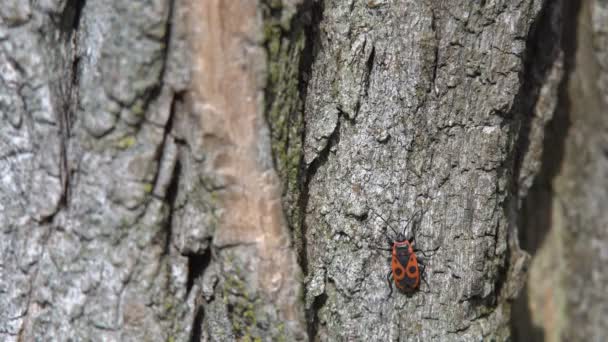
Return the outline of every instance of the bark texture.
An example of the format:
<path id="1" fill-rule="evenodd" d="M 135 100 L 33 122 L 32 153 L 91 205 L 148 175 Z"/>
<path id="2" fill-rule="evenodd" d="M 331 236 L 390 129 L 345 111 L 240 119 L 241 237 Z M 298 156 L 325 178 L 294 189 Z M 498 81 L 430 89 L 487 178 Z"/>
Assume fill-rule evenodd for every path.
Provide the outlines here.
<path id="1" fill-rule="evenodd" d="M 516 338 L 546 335 L 554 340 L 597 340 L 606 330 L 606 226 L 606 117 L 606 21 L 608 10 L 601 0 L 588 0 L 578 6 L 566 1 L 524 0 L 449 1 L 327 0 L 38 0 L 3 0 L 0 6 L 0 244 L 0 340 L 215 341 L 509 340 L 511 318 Z M 386 246 L 385 234 L 393 234 L 383 218 L 397 229 L 416 227 L 416 244 L 427 265 L 426 283 L 410 297 L 396 291 L 387 300 L 388 253 L 374 249 Z M 512 316 L 511 303 L 525 282 L 529 256 L 518 247 L 518 226 L 524 247 L 535 253 L 531 282 Z M 567 251 L 572 253 L 565 264 L 555 264 Z M 579 277 L 569 276 L 568 269 L 580 270 Z"/>
<path id="2" fill-rule="evenodd" d="M 218 0 L 203 2 L 191 1 L 189 19 L 193 52 L 192 94 L 188 95 L 194 121 L 188 121 L 188 127 L 182 127 L 188 134 L 186 141 L 199 143 L 201 154 L 186 154 L 188 170 L 178 193 L 178 202 L 181 206 L 180 190 L 184 188 L 190 190 L 183 200 L 187 204 L 204 189 L 209 196 L 191 204 L 194 213 L 203 203 L 211 204 L 217 211 L 217 223 L 211 225 L 203 224 L 204 236 L 213 237 L 212 260 L 199 282 L 205 304 L 200 308 L 202 317 L 202 339 L 207 340 L 301 340 L 305 339 L 304 312 L 301 303 L 302 276 L 291 241 L 282 204 L 282 187 L 273 163 L 271 141 L 275 142 L 275 153 L 288 151 L 288 146 L 276 146 L 282 141 L 287 141 L 289 132 L 278 134 L 279 124 L 272 132 L 266 121 L 266 94 L 276 102 L 289 101 L 288 94 L 274 93 L 271 86 L 266 93 L 268 65 L 265 43 L 282 45 L 280 32 L 274 32 L 274 26 L 291 22 L 296 4 L 286 3 L 281 6 L 255 1 L 233 1 Z M 182 242 L 186 248 L 198 239 L 191 238 L 192 227 L 184 226 L 183 222 L 175 226 L 183 230 Z M 288 119 L 288 113 L 277 105 L 273 118 L 275 122 Z M 274 70 L 276 79 L 292 77 L 286 69 Z M 190 215 L 179 214 L 186 221 Z M 198 255 L 205 250 L 194 250 Z M 290 172 L 282 167 L 285 175 Z M 280 89 L 289 89 L 287 84 Z"/>
<path id="3" fill-rule="evenodd" d="M 608 103 L 607 72 L 608 57 L 605 25 L 608 13 L 608 7 L 602 1 L 565 1 L 561 6 L 556 2 L 553 18 L 561 22 L 563 34 L 559 34 L 559 27 L 554 30 L 558 49 L 563 51 L 564 71 L 558 94 L 552 97 L 558 101 L 553 120 L 547 126 L 542 158 L 538 158 L 541 171 L 524 201 L 521 237 L 523 247 L 534 254 L 526 291 L 518 301 L 513 319 L 515 338 L 522 341 L 600 341 L 608 338 L 608 296 L 606 292 L 607 255 L 606 250 L 608 221 L 606 214 L 608 160 L 605 153 Z"/>
<path id="4" fill-rule="evenodd" d="M 285 151 L 297 164 L 276 161 L 285 180 L 296 178 L 301 147 L 296 143 L 301 130 L 289 131 L 291 121 L 301 119 L 297 70 L 287 64 L 289 56 L 297 58 L 303 46 L 303 31 L 290 29 L 298 2 L 216 1 L 157 0 L 145 1 L 14 1 L 2 2 L 0 34 L 0 107 L 2 111 L 2 218 L 0 304 L 0 340 L 60 340 L 161 340 L 176 341 L 249 339 L 290 340 L 305 338 L 304 311 L 301 302 L 302 277 L 282 207 L 282 198 L 295 209 L 294 196 L 283 191 L 271 156 Z M 266 122 L 265 112 L 273 106 L 272 131 Z M 267 77 L 268 65 L 274 66 L 273 78 Z M 283 39 L 294 31 L 301 39 Z"/>
<path id="5" fill-rule="evenodd" d="M 516 217 L 512 210 L 517 207 L 519 129 L 528 114 L 523 112 L 527 86 L 522 75 L 528 47 L 526 39 L 544 4 L 540 1 L 454 1 L 449 3 L 436 1 L 329 1 L 317 2 L 314 59 L 306 97 L 304 158 L 307 170 L 304 231 L 307 307 L 311 338 L 323 341 L 340 340 L 442 340 L 477 341 L 483 339 L 507 340 L 509 335 L 509 303 L 522 283 L 527 256 L 508 241 Z M 386 275 L 389 268 L 388 253 L 376 251 L 373 246 L 386 246 L 384 232 L 393 234 L 379 216 L 383 216 L 400 230 L 418 211 L 422 212 L 415 244 L 427 254 L 428 287 L 410 297 L 396 292 L 389 301 Z"/>
<path id="6" fill-rule="evenodd" d="M 185 75 L 172 68 L 184 63 L 186 52 L 182 33 L 174 1 L 32 1 L 10 0 L 3 2 L 1 11 L 0 42 L 2 130 L 2 215 L 0 307 L 0 337 L 3 341 L 66 340 L 130 340 L 187 339 L 193 318 L 192 301 L 188 296 L 188 258 L 175 249 L 171 233 L 172 183 L 178 149 L 171 128 L 176 96 L 188 84 Z"/>

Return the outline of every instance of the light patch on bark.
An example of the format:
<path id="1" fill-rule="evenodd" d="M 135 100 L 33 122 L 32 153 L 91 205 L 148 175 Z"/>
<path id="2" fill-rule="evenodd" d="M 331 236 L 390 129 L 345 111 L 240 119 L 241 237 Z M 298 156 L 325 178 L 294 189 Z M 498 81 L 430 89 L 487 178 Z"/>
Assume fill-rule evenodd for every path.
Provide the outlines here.
<path id="1" fill-rule="evenodd" d="M 203 142 L 210 174 L 223 185 L 217 193 L 221 213 L 213 244 L 220 249 L 237 246 L 256 246 L 248 251 L 254 251 L 245 267 L 257 274 L 245 276 L 251 281 L 258 282 L 246 286 L 262 291 L 268 301 L 272 302 L 279 311 L 280 318 L 297 326 L 303 321 L 301 311 L 297 308 L 300 289 L 298 282 L 300 271 L 295 254 L 292 249 L 281 202 L 281 185 L 272 163 L 269 132 L 264 115 L 264 90 L 266 79 L 266 56 L 263 46 L 262 22 L 258 1 L 232 1 L 215 0 L 202 2 L 192 2 L 191 6 L 194 58 L 192 85 L 192 107 L 195 113 L 200 116 Z"/>

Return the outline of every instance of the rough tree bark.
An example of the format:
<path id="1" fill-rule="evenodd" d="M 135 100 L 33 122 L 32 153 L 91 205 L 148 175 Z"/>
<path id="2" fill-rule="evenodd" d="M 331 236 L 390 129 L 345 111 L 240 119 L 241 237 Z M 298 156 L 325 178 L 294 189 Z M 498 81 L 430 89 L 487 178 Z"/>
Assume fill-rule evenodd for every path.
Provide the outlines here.
<path id="1" fill-rule="evenodd" d="M 2 173 L 0 180 L 0 339 L 4 341 L 57 340 L 187 341 L 272 340 L 508 340 L 510 306 L 524 282 L 529 256 L 518 247 L 517 226 L 530 227 L 518 210 L 533 198 L 536 175 L 545 180 L 546 127 L 557 105 L 567 59 L 560 42 L 563 7 L 560 1 L 526 0 L 515 1 L 259 0 L 95 0 L 4 0 L 0 8 L 0 149 Z M 411 297 L 397 292 L 387 301 L 387 254 L 374 249 L 391 231 L 379 216 L 400 228 L 420 211 L 416 243 L 427 255 L 427 283 Z M 570 186 L 585 179 L 564 170 L 562 201 L 573 198 L 588 206 L 591 225 L 602 223 L 601 208 L 588 205 L 589 197 L 604 195 Z M 605 47 L 601 3 L 594 1 L 597 45 Z M 566 316 L 587 308 L 568 296 Z M 580 123 L 601 140 L 592 114 Z M 606 240 L 605 232 L 591 231 L 581 242 Z M 570 338 L 597 336 L 602 320 L 595 327 Z M 590 278 L 603 266 L 595 264 L 583 273 Z M 571 150 L 585 145 L 581 137 L 572 139 Z M 599 94 L 593 113 L 601 113 Z M 571 166 L 581 157 L 572 153 Z"/>
<path id="2" fill-rule="evenodd" d="M 477 340 L 485 339 L 506 340 L 509 335 L 509 303 L 521 285 L 528 256 L 519 250 L 514 234 L 518 198 L 520 156 L 526 152 L 518 149 L 521 123 L 528 120 L 527 90 L 537 87 L 522 77 L 528 48 L 527 38 L 544 5 L 542 1 L 403 1 L 325 1 L 319 3 L 312 76 L 307 92 L 305 113 L 306 213 L 304 222 L 306 286 L 308 318 L 313 322 L 308 333 L 321 340 Z M 395 226 L 402 227 L 418 210 L 423 213 L 417 235 L 417 246 L 427 253 L 429 287 L 411 297 L 396 295 L 386 302 L 387 255 L 374 251 L 373 246 L 385 242 L 382 232 L 391 232 L 376 213 L 383 215 Z"/>
<path id="3" fill-rule="evenodd" d="M 187 340 L 194 311 L 188 296 L 188 251 L 177 250 L 171 230 L 171 215 L 176 184 L 173 176 L 178 150 L 171 128 L 178 93 L 188 85 L 187 75 L 174 67 L 184 63 L 186 47 L 183 29 L 170 23 L 181 15 L 172 1 L 33 1 L 10 0 L 2 3 L 0 36 L 2 74 L 1 91 L 3 155 L 1 264 L 0 337 L 3 341 L 64 340 L 153 340 L 175 336 L 180 340 Z"/>
<path id="4" fill-rule="evenodd" d="M 3 19 L 0 33 L 2 74 L 1 93 L 3 153 L 2 204 L 0 339 L 7 340 L 163 340 L 231 340 L 235 338 L 303 339 L 306 333 L 301 295 L 301 275 L 281 205 L 281 184 L 273 167 L 270 131 L 264 119 L 267 72 L 265 28 L 288 26 L 296 6 L 287 2 L 276 10 L 284 15 L 273 19 L 273 4 L 251 1 L 49 1 L 32 2 L 16 0 L 2 3 L 0 13 Z"/>
<path id="5" fill-rule="evenodd" d="M 522 246 L 533 254 L 528 285 L 516 304 L 513 319 L 515 339 L 523 341 L 604 341 L 608 336 L 608 308 L 607 275 L 608 210 L 606 138 L 608 93 L 608 64 L 606 23 L 608 7 L 604 1 L 564 1 L 562 5 L 557 2 L 550 17 L 563 25 L 547 25 L 554 32 L 545 31 L 540 37 L 555 37 L 539 45 L 540 51 L 563 50 L 563 77 L 559 78 L 559 93 L 550 97 L 559 100 L 552 119 L 548 124 L 544 141 L 538 151 L 540 172 L 523 201 L 521 236 Z"/>

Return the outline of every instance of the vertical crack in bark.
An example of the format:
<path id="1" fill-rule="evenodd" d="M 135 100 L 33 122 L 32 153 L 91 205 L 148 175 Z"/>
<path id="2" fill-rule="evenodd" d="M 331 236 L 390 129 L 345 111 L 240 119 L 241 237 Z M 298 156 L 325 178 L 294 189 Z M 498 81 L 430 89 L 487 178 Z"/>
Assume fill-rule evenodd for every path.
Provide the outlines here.
<path id="1" fill-rule="evenodd" d="M 200 281 L 202 278 L 212 259 L 211 247 L 211 240 L 209 240 L 209 248 L 206 249 L 204 254 L 196 254 L 188 255 L 187 291 L 186 292 L 185 301 L 189 296 L 191 291 L 196 281 Z M 192 342 L 202 341 L 202 331 L 205 309 L 203 304 L 201 295 L 197 295 L 194 304 L 194 317 L 192 321 L 190 340 Z"/>
<path id="2" fill-rule="evenodd" d="M 173 22 L 175 19 L 176 4 L 176 0 L 170 0 L 169 4 L 165 34 L 163 43 L 164 49 L 164 53 L 165 61 L 162 68 L 161 73 L 160 80 L 164 80 L 166 72 L 167 66 L 167 59 L 169 54 L 169 50 L 172 45 L 171 43 L 172 35 Z"/>
<path id="3" fill-rule="evenodd" d="M 373 71 L 375 56 L 375 46 L 372 46 L 372 49 L 369 56 L 367 61 L 366 62 L 366 68 L 364 76 L 364 97 L 367 98 L 370 85 L 371 77 Z M 361 101 L 360 99 L 357 103 L 356 108 L 356 113 L 358 113 L 360 106 Z"/>
<path id="4" fill-rule="evenodd" d="M 201 277 L 206 269 L 210 263 L 211 259 L 211 248 L 207 248 L 204 254 L 196 254 L 188 255 L 188 265 L 187 286 L 187 290 L 186 297 L 188 296 L 193 286 L 195 281 Z M 211 241 L 208 242 L 211 243 Z"/>
<path id="5" fill-rule="evenodd" d="M 72 34 L 78 30 L 80 23 L 81 14 L 87 0 L 68 0 L 64 8 L 64 10 L 60 18 L 59 26 L 64 33 Z"/>
<path id="6" fill-rule="evenodd" d="M 328 297 L 326 293 L 324 293 L 316 297 L 309 311 L 313 314 L 309 318 L 307 329 L 308 329 L 309 340 L 314 341 L 317 335 L 319 326 L 319 320 L 318 313 L 323 307 L 326 304 Z"/>
<path id="7" fill-rule="evenodd" d="M 559 172 L 564 158 L 566 138 L 571 122 L 569 115 L 571 105 L 567 90 L 574 64 L 577 30 L 576 19 L 580 10 L 580 3 L 566 1 L 553 5 L 559 7 L 556 13 L 551 14 L 550 3 L 546 4 L 542 11 L 534 33 L 530 37 L 529 44 L 534 44 L 526 57 L 526 74 L 533 78 L 527 82 L 528 88 L 535 85 L 536 89 L 525 89 L 523 94 L 532 94 L 529 110 L 533 110 L 532 106 L 538 99 L 539 82 L 545 81 L 550 68 L 546 58 L 547 49 L 554 49 L 563 51 L 563 75 L 558 86 L 557 103 L 551 119 L 545 126 L 540 159 L 540 167 L 529 190 L 521 200 L 521 209 L 517 218 L 519 230 L 517 240 L 523 249 L 535 257 L 538 250 L 552 228 L 553 180 Z M 530 309 L 530 294 L 526 285 L 514 303 L 511 313 L 511 333 L 514 341 L 544 341 L 546 337 L 542 328 L 535 324 Z M 530 142 L 531 118 L 523 121 L 518 143 L 518 158 L 515 163 L 515 178 L 522 172 L 522 164 L 525 154 L 529 152 Z M 559 40 L 551 39 L 550 34 L 547 30 L 551 20 L 551 15 L 559 15 L 561 23 L 561 36 Z M 533 74 L 540 69 L 540 75 Z M 518 183 L 516 190 L 523 185 Z"/>
<path id="8" fill-rule="evenodd" d="M 435 43 L 434 50 L 434 58 L 432 68 L 432 72 L 431 85 L 429 89 L 429 93 L 434 91 L 437 96 L 438 91 L 437 90 L 436 83 L 437 73 L 439 61 L 439 45 L 440 41 L 439 32 L 437 25 L 437 19 L 435 11 L 433 4 L 430 4 L 431 18 L 431 29 L 434 34 Z"/>
<path id="9" fill-rule="evenodd" d="M 300 92 L 303 103 L 303 111 L 306 112 L 306 103 L 308 83 L 310 79 L 313 64 L 316 57 L 315 43 L 319 41 L 319 25 L 321 21 L 323 12 L 322 2 L 308 0 L 304 3 L 307 5 L 306 13 L 310 16 L 310 22 L 305 31 L 306 41 L 299 67 L 300 83 Z M 306 208 L 308 201 L 309 186 L 312 163 L 311 166 L 306 166 L 304 162 L 304 156 L 302 155 L 300 163 L 303 169 L 301 172 L 301 186 L 299 203 L 300 217 L 301 221 L 299 226 L 301 231 L 300 236 L 302 240 L 301 248 L 298 252 L 299 258 L 299 262 L 305 276 L 308 276 L 308 264 L 306 252 L 307 248 L 305 220 Z M 306 124 L 306 120 L 303 121 L 303 133 L 301 137 L 301 144 L 304 145 L 305 137 L 307 133 Z"/>
<path id="10" fill-rule="evenodd" d="M 305 44 L 299 66 L 300 87 L 299 91 L 303 102 L 303 113 L 306 113 L 306 105 L 308 86 L 311 76 L 312 68 L 317 56 L 320 42 L 320 24 L 323 18 L 324 9 L 322 1 L 305 0 L 302 11 L 303 15 L 308 18 L 308 24 L 305 30 Z M 302 153 L 300 163 L 302 169 L 300 173 L 301 177 L 300 182 L 300 197 L 298 201 L 298 205 L 300 213 L 299 233 L 300 239 L 298 255 L 298 260 L 305 277 L 309 277 L 308 245 L 306 221 L 306 209 L 308 205 L 309 197 L 309 185 L 312 178 L 321 164 L 323 160 L 319 157 L 308 166 L 304 163 L 304 156 Z M 310 341 L 314 340 L 317 334 L 318 324 L 318 312 L 325 303 L 327 299 L 327 295 L 323 294 L 316 298 L 312 306 L 305 311 L 308 337 Z M 303 123 L 303 133 L 301 137 L 301 146 L 304 146 L 306 134 L 308 133 L 306 120 L 304 118 Z M 325 155 L 325 160 L 332 144 L 332 140 L 338 139 L 337 135 L 334 139 L 330 136 L 329 140 L 325 149 L 320 155 Z M 304 283 L 303 290 L 303 297 L 307 298 L 307 287 Z M 338 134 L 340 125 L 339 118 L 337 125 L 333 135 Z"/>
<path id="11" fill-rule="evenodd" d="M 190 342 L 198 342 L 203 340 L 202 337 L 202 325 L 204 317 L 204 310 L 202 306 L 203 305 L 197 305 L 190 337 Z"/>
<path id="12" fill-rule="evenodd" d="M 66 44 L 71 44 L 71 61 L 65 61 L 71 66 L 67 68 L 66 82 L 70 82 L 64 86 L 58 88 L 66 90 L 61 96 L 61 109 L 58 120 L 61 137 L 60 173 L 62 188 L 62 193 L 59 202 L 59 208 L 69 206 L 69 201 L 71 172 L 69 162 L 69 141 L 71 134 L 71 123 L 77 109 L 79 101 L 79 90 L 78 86 L 79 78 L 79 66 L 80 58 L 78 50 L 78 30 L 80 25 L 81 17 L 86 1 L 84 0 L 69 0 L 65 7 L 60 19 L 59 27 L 65 35 L 66 39 Z"/>

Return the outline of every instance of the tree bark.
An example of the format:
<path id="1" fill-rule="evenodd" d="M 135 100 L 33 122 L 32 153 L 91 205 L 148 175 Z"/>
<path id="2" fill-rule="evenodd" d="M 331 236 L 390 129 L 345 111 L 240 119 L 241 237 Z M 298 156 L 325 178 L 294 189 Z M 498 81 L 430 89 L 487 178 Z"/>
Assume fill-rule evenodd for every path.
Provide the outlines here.
<path id="1" fill-rule="evenodd" d="M 528 116 L 526 104 L 528 85 L 522 75 L 528 48 L 527 39 L 544 3 L 540 1 L 499 2 L 452 2 L 324 1 L 319 3 L 314 64 L 306 98 L 304 159 L 307 167 L 306 212 L 304 227 L 307 279 L 307 306 L 311 337 L 321 340 L 508 340 L 510 303 L 522 283 L 527 255 L 519 250 L 514 234 L 518 196 L 520 152 L 518 146 L 520 128 Z M 385 244 L 384 233 L 392 234 L 380 215 L 400 230 L 418 212 L 423 212 L 416 234 L 416 244 L 428 257 L 428 287 L 423 282 L 421 291 L 410 297 L 396 293 L 387 301 L 387 253 L 378 252 L 372 247 Z"/>
<path id="2" fill-rule="evenodd" d="M 2 112 L 5 123 L 2 127 L 4 172 L 2 187 L 2 293 L 0 307 L 0 339 L 5 341 L 62 340 L 159 340 L 174 336 L 179 340 L 187 340 L 194 314 L 188 286 L 188 255 L 177 250 L 171 230 L 176 181 L 173 175 L 179 149 L 171 128 L 180 93 L 188 85 L 187 74 L 175 67 L 183 64 L 186 56 L 184 29 L 178 24 L 181 13 L 173 1 L 124 2 L 120 1 L 10 1 L 3 2 L 1 13 Z"/>
<path id="3" fill-rule="evenodd" d="M 554 31 L 563 30 L 554 40 L 554 46 L 563 51 L 564 70 L 557 95 L 553 96 L 558 102 L 553 119 L 549 122 L 541 149 L 542 155 L 538 160 L 540 172 L 528 194 L 523 200 L 521 240 L 523 247 L 534 255 L 528 285 L 515 307 L 513 321 L 515 339 L 524 341 L 579 341 L 606 340 L 608 328 L 606 314 L 608 307 L 606 268 L 608 259 L 605 250 L 608 241 L 606 207 L 608 197 L 606 180 L 607 160 L 605 152 L 606 138 L 607 87 L 606 20 L 607 6 L 599 1 L 565 1 L 552 16 L 563 24 Z"/>
<path id="4" fill-rule="evenodd" d="M 97 0 L 5 0 L 0 8 L 0 108 L 2 114 L 0 200 L 0 340 L 241 341 L 468 340 L 509 340 L 512 302 L 524 284 L 530 256 L 519 248 L 518 226 L 524 247 L 528 248 L 538 184 L 551 184 L 550 206 L 574 200 L 589 221 L 563 209 L 556 242 L 564 251 L 572 234 L 582 237 L 574 245 L 577 258 L 565 266 L 581 269 L 581 278 L 560 277 L 560 318 L 579 315 L 601 296 L 575 290 L 592 278 L 594 294 L 601 293 L 602 243 L 606 241 L 602 211 L 592 200 L 604 198 L 602 133 L 604 40 L 602 3 L 589 0 L 582 8 L 593 24 L 584 28 L 595 44 L 568 49 L 566 5 L 559 1 L 527 0 L 514 1 L 258 0 Z M 389 253 L 377 250 L 393 232 L 393 228 L 412 234 L 426 264 L 426 282 L 411 296 L 395 290 L 388 299 Z M 547 142 L 562 138 L 565 130 L 550 131 L 563 121 L 562 98 L 567 92 L 574 134 L 564 141 L 563 170 L 555 177 Z M 606 325 L 599 306 L 595 316 L 570 321 L 587 327 L 579 332 L 559 331 L 558 338 L 595 338 Z M 529 286 L 515 313 L 536 314 L 525 309 L 544 289 Z M 532 328 L 514 323 L 515 337 L 524 336 Z M 573 64 L 574 50 L 594 62 Z M 574 75 L 583 82 L 566 91 Z M 545 329 L 561 322 L 540 319 Z M 575 171 L 582 162 L 585 177 Z"/>
<path id="5" fill-rule="evenodd" d="M 169 341 L 250 339 L 283 340 L 305 339 L 303 306 L 299 304 L 302 279 L 282 208 L 281 183 L 273 166 L 270 131 L 264 114 L 268 67 L 266 42 L 274 27 L 289 26 L 297 3 L 270 4 L 255 2 L 165 0 L 143 1 L 45 1 L 34 3 L 17 0 L 2 4 L 2 70 L 3 154 L 7 176 L 3 178 L 3 218 L 0 340 L 165 340 Z M 303 44 L 282 44 L 288 52 Z M 281 77 L 298 77 L 284 72 Z"/>

